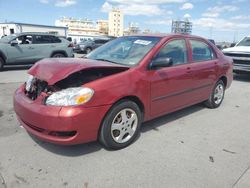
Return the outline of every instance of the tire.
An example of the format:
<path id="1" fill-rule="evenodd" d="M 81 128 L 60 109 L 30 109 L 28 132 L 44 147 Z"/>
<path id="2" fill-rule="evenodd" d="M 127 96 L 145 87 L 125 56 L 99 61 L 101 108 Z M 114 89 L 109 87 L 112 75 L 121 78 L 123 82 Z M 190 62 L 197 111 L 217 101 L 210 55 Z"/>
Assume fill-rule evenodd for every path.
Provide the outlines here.
<path id="1" fill-rule="evenodd" d="M 92 50 L 92 49 L 88 47 L 87 49 L 86 47 L 86 54 L 90 53 Z"/>
<path id="2" fill-rule="evenodd" d="M 209 98 L 206 102 L 205 100 L 205 105 L 209 108 L 213 109 L 214 108 L 218 108 L 221 104 L 224 98 L 225 90 L 225 86 L 223 81 L 221 80 L 219 80 L 215 85 Z"/>
<path id="3" fill-rule="evenodd" d="M 61 58 L 66 57 L 65 54 L 61 53 L 56 53 L 52 55 L 52 58 Z"/>
<path id="4" fill-rule="evenodd" d="M 0 58 L 0 71 L 3 71 L 4 67 L 5 60 L 4 62 L 4 60 L 1 56 Z"/>
<path id="5" fill-rule="evenodd" d="M 101 144 L 105 147 L 109 149 L 121 149 L 131 144 L 139 134 L 142 120 L 142 114 L 138 106 L 135 102 L 128 100 L 122 100 L 113 106 L 109 111 L 105 117 L 101 126 L 99 137 L 99 140 Z"/>

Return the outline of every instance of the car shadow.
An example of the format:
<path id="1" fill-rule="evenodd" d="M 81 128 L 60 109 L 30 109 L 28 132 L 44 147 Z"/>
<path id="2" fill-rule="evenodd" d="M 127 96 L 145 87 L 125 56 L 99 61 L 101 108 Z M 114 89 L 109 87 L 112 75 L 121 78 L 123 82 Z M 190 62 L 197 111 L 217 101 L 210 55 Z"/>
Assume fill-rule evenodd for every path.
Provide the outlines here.
<path id="1" fill-rule="evenodd" d="M 155 119 L 149 121 L 142 124 L 141 129 L 141 133 L 142 133 L 153 130 L 158 131 L 159 131 L 158 128 L 159 127 L 176 120 L 194 113 L 199 111 L 206 108 L 205 107 L 203 104 L 197 104 L 192 106 L 191 106 L 175 112 L 169 113 L 171 114 L 164 115 Z"/>
<path id="2" fill-rule="evenodd" d="M 37 144 L 46 150 L 55 154 L 64 156 L 75 157 L 84 155 L 88 154 L 93 153 L 102 149 L 105 149 L 97 142 L 93 142 L 85 144 L 73 145 L 69 146 L 65 145 L 58 145 L 51 143 L 39 140 L 38 138 L 30 134 L 29 134 L 30 136 L 36 143 Z"/>
<path id="3" fill-rule="evenodd" d="M 15 65 L 11 66 L 5 66 L 3 70 L 3 72 L 8 71 L 24 70 L 27 70 L 31 68 L 33 66 L 31 65 Z"/>
<path id="4" fill-rule="evenodd" d="M 234 74 L 234 80 L 238 81 L 249 82 L 250 82 L 250 74 Z"/>
<path id="5" fill-rule="evenodd" d="M 55 154 L 60 155 L 72 157 L 80 156 L 96 152 L 102 149 L 106 150 L 107 151 L 114 151 L 104 148 L 98 141 L 85 144 L 82 144 L 70 146 L 58 145 L 42 141 L 30 134 L 30 136 L 36 143 L 37 144 L 46 150 Z M 158 131 L 158 127 L 162 126 L 166 124 L 191 114 L 201 110 L 205 108 L 202 104 L 196 104 L 198 105 L 191 106 L 173 113 L 166 115 L 160 117 L 146 122 L 142 124 L 141 128 L 141 132 L 142 134 L 148 131 Z M 141 135 L 136 138 L 134 142 L 139 139 Z"/>

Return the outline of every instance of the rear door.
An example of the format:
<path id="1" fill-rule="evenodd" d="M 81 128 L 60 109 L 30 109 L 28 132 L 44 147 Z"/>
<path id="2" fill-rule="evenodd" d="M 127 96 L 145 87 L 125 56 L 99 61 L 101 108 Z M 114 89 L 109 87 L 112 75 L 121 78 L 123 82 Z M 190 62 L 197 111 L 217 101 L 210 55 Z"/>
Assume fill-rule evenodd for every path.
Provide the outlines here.
<path id="1" fill-rule="evenodd" d="M 213 87 L 215 81 L 217 77 L 218 65 L 218 60 L 216 54 L 211 46 L 207 42 L 200 39 L 189 39 L 190 52 L 191 56 L 191 60 L 190 67 L 192 71 L 193 79 L 194 98 L 198 99 L 197 100 L 197 101 L 206 100 L 209 96 Z"/>
<path id="2" fill-rule="evenodd" d="M 39 53 L 35 54 L 37 55 L 36 58 L 38 59 L 47 58 L 51 56 L 52 52 L 58 50 L 58 43 L 61 43 L 61 40 L 54 36 L 48 35 L 34 35 L 34 45 L 36 49 Z"/>
<path id="3" fill-rule="evenodd" d="M 186 41 L 185 39 L 172 39 L 171 41 L 167 42 L 153 59 L 154 60 L 158 58 L 172 58 L 173 62 L 173 66 L 148 71 L 148 77 L 151 81 L 151 116 L 154 117 L 170 112 L 174 111 L 177 109 L 192 103 L 193 100 L 192 95 L 192 76 L 189 65 L 188 61 L 188 57 Z"/>

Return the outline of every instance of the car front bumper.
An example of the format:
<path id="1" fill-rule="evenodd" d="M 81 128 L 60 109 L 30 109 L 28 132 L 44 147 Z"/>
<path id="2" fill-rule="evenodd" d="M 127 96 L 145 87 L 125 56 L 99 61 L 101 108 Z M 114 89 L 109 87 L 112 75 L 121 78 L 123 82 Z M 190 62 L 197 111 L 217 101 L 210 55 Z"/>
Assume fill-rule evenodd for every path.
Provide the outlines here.
<path id="1" fill-rule="evenodd" d="M 85 143 L 97 140 L 98 135 L 98 131 L 101 124 L 103 118 L 111 106 L 109 105 L 94 107 L 85 108 L 84 106 L 65 107 L 47 106 L 43 104 L 43 96 L 38 97 L 34 102 L 26 96 L 23 91 L 23 85 L 15 92 L 14 99 L 14 109 L 17 115 L 17 117 L 21 125 L 30 133 L 34 135 L 42 140 L 57 144 L 68 145 L 72 145 L 76 144 Z"/>

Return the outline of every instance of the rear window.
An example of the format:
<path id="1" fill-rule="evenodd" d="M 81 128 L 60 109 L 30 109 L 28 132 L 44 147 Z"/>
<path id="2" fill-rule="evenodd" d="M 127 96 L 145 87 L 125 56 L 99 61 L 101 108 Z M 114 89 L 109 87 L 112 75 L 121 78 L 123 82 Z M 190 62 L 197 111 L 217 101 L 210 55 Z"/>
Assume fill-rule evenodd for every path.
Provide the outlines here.
<path id="1" fill-rule="evenodd" d="M 61 41 L 58 37 L 54 36 L 46 35 L 35 35 L 34 38 L 34 42 L 35 44 L 39 44 L 54 43 L 60 43 Z"/>
<path id="2" fill-rule="evenodd" d="M 192 60 L 195 62 L 204 61 L 208 61 L 214 59 L 215 59 L 215 55 L 213 51 L 210 46 L 209 46 L 205 43 L 201 41 L 194 40 L 190 40 L 192 51 Z"/>

